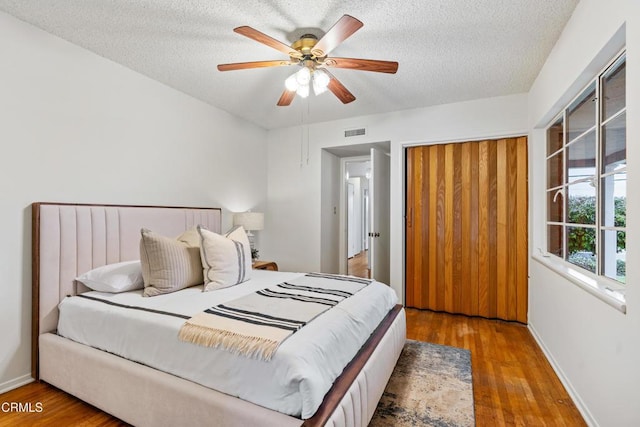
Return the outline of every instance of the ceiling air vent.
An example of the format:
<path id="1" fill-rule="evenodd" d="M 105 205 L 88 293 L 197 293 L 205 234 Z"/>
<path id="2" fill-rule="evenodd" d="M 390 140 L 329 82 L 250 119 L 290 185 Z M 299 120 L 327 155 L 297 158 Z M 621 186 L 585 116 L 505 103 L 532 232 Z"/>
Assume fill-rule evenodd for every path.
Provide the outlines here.
<path id="1" fill-rule="evenodd" d="M 345 137 L 351 137 L 365 135 L 365 128 L 359 128 L 361 129 L 345 130 L 344 133 Z"/>

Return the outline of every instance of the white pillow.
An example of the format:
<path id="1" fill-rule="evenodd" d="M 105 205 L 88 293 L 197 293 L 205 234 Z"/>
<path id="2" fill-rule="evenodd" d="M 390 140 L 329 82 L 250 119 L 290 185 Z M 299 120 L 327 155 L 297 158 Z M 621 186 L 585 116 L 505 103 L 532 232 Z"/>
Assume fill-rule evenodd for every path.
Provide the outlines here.
<path id="1" fill-rule="evenodd" d="M 251 253 L 250 244 L 244 228 L 240 226 L 233 229 L 224 236 L 210 231 L 198 226 L 198 231 L 201 238 L 200 252 L 203 268 L 205 291 L 221 289 L 238 284 L 250 279 L 252 270 L 251 263 Z"/>
<path id="2" fill-rule="evenodd" d="M 77 277 L 75 280 L 82 283 L 91 289 L 97 291 L 113 293 L 118 293 L 138 289 L 142 289 L 144 285 L 140 261 L 137 260 L 105 265 L 89 271 Z"/>

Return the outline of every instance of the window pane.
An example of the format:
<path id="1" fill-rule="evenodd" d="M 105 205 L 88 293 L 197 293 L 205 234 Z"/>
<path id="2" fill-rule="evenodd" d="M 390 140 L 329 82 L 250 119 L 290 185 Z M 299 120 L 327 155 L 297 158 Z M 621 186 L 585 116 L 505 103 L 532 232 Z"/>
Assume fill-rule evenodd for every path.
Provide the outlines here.
<path id="1" fill-rule="evenodd" d="M 547 252 L 555 255 L 561 257 L 563 256 L 563 226 L 559 225 L 547 225 Z"/>
<path id="2" fill-rule="evenodd" d="M 606 230 L 602 232 L 603 248 L 604 248 L 603 267 L 603 274 L 606 276 L 624 283 L 626 282 L 626 231 Z"/>
<path id="3" fill-rule="evenodd" d="M 567 227 L 567 261 L 582 268 L 595 273 L 596 269 L 595 242 L 595 237 L 596 231 L 594 228 L 576 227 Z"/>
<path id="4" fill-rule="evenodd" d="M 568 129 L 567 142 L 568 143 L 595 125 L 596 113 L 595 81 L 589 86 L 573 104 L 569 107 L 569 111 L 567 117 L 567 125 Z"/>
<path id="5" fill-rule="evenodd" d="M 618 168 L 626 166 L 626 112 L 622 114 L 609 122 L 603 126 L 602 139 L 602 151 L 603 155 L 602 164 L 603 173 L 611 172 Z"/>
<path id="6" fill-rule="evenodd" d="M 601 212 L 602 218 L 602 225 L 606 227 L 626 227 L 626 186 L 627 178 L 626 173 L 619 173 L 602 178 L 601 182 L 602 190 Z"/>
<path id="7" fill-rule="evenodd" d="M 549 128 L 547 134 L 547 156 L 551 155 L 560 149 L 563 145 L 563 137 L 564 127 L 563 118 L 561 118 Z"/>
<path id="8" fill-rule="evenodd" d="M 596 190 L 592 183 L 593 182 L 583 182 L 578 184 L 568 186 L 567 189 L 568 194 L 567 198 L 568 202 L 567 213 L 567 222 L 579 224 L 590 224 L 595 225 L 596 213 Z"/>
<path id="9" fill-rule="evenodd" d="M 590 176 L 596 175 L 595 161 L 596 153 L 596 134 L 594 130 L 573 143 L 568 147 L 567 172 L 568 182 L 570 182 Z"/>
<path id="10" fill-rule="evenodd" d="M 547 160 L 547 188 L 553 188 L 558 187 L 564 184 L 563 179 L 563 151 L 562 150 Z"/>
<path id="11" fill-rule="evenodd" d="M 603 109 L 602 117 L 604 121 L 626 106 L 625 94 L 626 74 L 626 64 L 623 59 L 615 64 L 607 72 L 602 79 Z"/>
<path id="12" fill-rule="evenodd" d="M 563 216 L 564 198 L 561 190 L 552 190 L 547 192 L 547 220 L 550 222 L 563 222 Z"/>

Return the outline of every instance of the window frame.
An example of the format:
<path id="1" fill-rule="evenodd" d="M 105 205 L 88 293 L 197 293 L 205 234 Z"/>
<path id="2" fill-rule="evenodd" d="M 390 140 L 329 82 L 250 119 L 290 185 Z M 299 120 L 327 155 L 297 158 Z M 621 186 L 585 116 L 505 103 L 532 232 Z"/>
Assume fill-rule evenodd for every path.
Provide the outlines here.
<path id="1" fill-rule="evenodd" d="M 621 226 L 616 226 L 614 221 L 613 226 L 607 226 L 603 215 L 605 196 L 604 180 L 615 175 L 629 173 L 625 155 L 625 166 L 607 171 L 603 159 L 606 147 L 603 138 L 607 125 L 621 116 L 625 116 L 625 130 L 627 126 L 627 107 L 626 100 L 623 107 L 605 119 L 605 115 L 610 113 L 604 109 L 603 83 L 608 73 L 627 61 L 626 48 L 623 48 L 573 97 L 551 121 L 545 129 L 545 171 L 544 200 L 545 206 L 544 231 L 544 249 L 542 255 L 546 263 L 551 263 L 558 270 L 570 279 L 591 291 L 596 290 L 607 295 L 606 300 L 615 299 L 615 305 L 625 313 L 624 296 L 627 284 L 605 275 L 605 259 L 609 259 L 605 250 L 605 232 L 627 232 L 628 222 Z M 576 226 L 595 230 L 595 272 L 570 262 L 568 258 L 568 228 Z M 595 224 L 569 223 L 569 186 L 589 181 L 593 182 L 595 189 Z M 595 138 L 595 161 L 593 176 L 572 180 L 569 174 L 568 164 L 570 147 L 587 137 L 593 131 Z M 578 100 L 588 94 L 591 86 L 595 87 L 594 96 L 597 103 L 595 110 L 593 125 L 567 141 L 570 132 L 568 119 L 571 109 Z M 553 226 L 560 227 L 561 244 L 562 254 L 550 252 L 550 233 Z M 550 154 L 549 149 L 554 147 L 550 142 L 552 128 L 562 123 L 562 145 Z M 561 221 L 551 221 L 550 198 L 562 197 Z M 551 160 L 558 155 L 562 155 L 562 175 L 559 179 L 550 177 Z M 551 182 L 560 183 L 550 188 Z M 628 142 L 625 135 L 625 152 Z M 625 92 L 627 86 L 625 76 Z"/>

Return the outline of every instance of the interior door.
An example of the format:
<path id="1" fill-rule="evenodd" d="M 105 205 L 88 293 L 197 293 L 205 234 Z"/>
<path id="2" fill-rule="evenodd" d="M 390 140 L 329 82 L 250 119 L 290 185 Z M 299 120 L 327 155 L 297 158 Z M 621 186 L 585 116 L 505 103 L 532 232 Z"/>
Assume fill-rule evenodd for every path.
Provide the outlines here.
<path id="1" fill-rule="evenodd" d="M 371 278 L 389 285 L 390 274 L 389 269 L 390 252 L 389 249 L 390 235 L 390 223 L 389 219 L 390 213 L 390 157 L 378 149 L 371 148 L 371 176 L 369 192 L 371 225 L 369 234 L 370 244 L 371 264 L 370 262 Z"/>
<path id="2" fill-rule="evenodd" d="M 527 323 L 527 295 L 528 265 L 527 242 L 527 137 L 413 147 L 407 150 L 406 263 L 406 306 L 516 321 Z"/>

